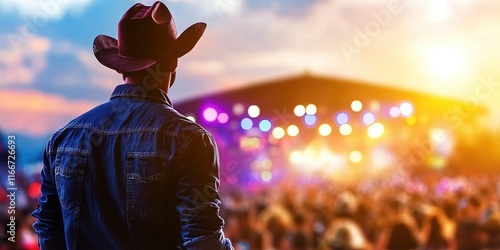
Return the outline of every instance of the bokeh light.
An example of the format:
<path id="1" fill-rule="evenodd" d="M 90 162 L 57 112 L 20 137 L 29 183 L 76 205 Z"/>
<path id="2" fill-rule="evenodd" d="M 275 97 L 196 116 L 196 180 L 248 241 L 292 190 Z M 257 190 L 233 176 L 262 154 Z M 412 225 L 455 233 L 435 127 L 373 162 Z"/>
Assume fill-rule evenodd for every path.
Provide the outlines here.
<path id="1" fill-rule="evenodd" d="M 233 114 L 238 116 L 243 114 L 245 110 L 244 105 L 240 103 L 237 103 L 233 105 Z"/>
<path id="2" fill-rule="evenodd" d="M 380 102 L 376 100 L 374 100 L 369 103 L 369 107 L 370 111 L 375 112 L 375 113 L 380 111 Z"/>
<path id="3" fill-rule="evenodd" d="M 351 104 L 351 108 L 354 112 L 358 112 L 362 110 L 363 105 L 362 105 L 361 101 L 357 100 L 354 100 Z"/>
<path id="4" fill-rule="evenodd" d="M 261 175 L 261 179 L 264 181 L 266 181 L 266 182 L 271 180 L 272 178 L 272 172 L 268 170 L 264 170 L 266 171 L 262 171 Z"/>
<path id="5" fill-rule="evenodd" d="M 41 184 L 42 183 L 34 181 L 36 182 L 31 183 L 28 188 L 28 195 L 32 198 L 34 199 L 40 197 L 41 191 Z"/>
<path id="6" fill-rule="evenodd" d="M 316 105 L 312 104 L 308 104 L 310 105 L 307 105 L 306 110 L 306 114 L 311 115 L 312 115 L 316 114 L 317 110 L 317 109 Z"/>
<path id="7" fill-rule="evenodd" d="M 375 118 L 374 114 L 370 112 L 366 112 L 365 115 L 364 113 L 362 118 L 364 123 L 364 124 L 369 125 L 373 124 L 375 122 Z"/>
<path id="8" fill-rule="evenodd" d="M 304 123 L 309 126 L 312 126 L 316 124 L 317 119 L 315 115 L 308 114 L 304 116 Z"/>
<path id="9" fill-rule="evenodd" d="M 348 124 L 344 124 L 340 126 L 339 129 L 340 134 L 344 135 L 345 136 L 350 135 L 352 132 L 352 127 Z"/>
<path id="10" fill-rule="evenodd" d="M 224 113 L 220 113 L 217 118 L 218 122 L 219 122 L 223 124 L 227 123 L 229 119 L 229 118 L 228 114 Z"/>
<path id="11" fill-rule="evenodd" d="M 275 127 L 272 132 L 273 137 L 277 139 L 280 139 L 284 137 L 285 135 L 285 130 L 281 127 Z"/>
<path id="12" fill-rule="evenodd" d="M 302 117 L 305 114 L 306 110 L 304 106 L 302 105 L 299 105 L 295 106 L 294 110 L 294 114 L 298 117 Z"/>
<path id="13" fill-rule="evenodd" d="M 203 116 L 206 121 L 211 122 L 215 121 L 217 119 L 218 113 L 214 108 L 210 107 L 206 109 L 205 109 L 203 113 Z"/>
<path id="14" fill-rule="evenodd" d="M 261 168 L 264 169 L 271 169 L 272 167 L 272 161 L 269 159 L 265 159 L 261 161 Z"/>
<path id="15" fill-rule="evenodd" d="M 303 162 L 304 158 L 304 156 L 302 152 L 297 150 L 292 152 L 291 152 L 289 156 L 289 161 L 293 164 L 299 164 Z"/>
<path id="16" fill-rule="evenodd" d="M 358 163 L 361 162 L 362 158 L 362 156 L 361 152 L 357 151 L 352 151 L 349 155 L 349 157 L 350 161 L 354 163 Z"/>
<path id="17" fill-rule="evenodd" d="M 433 129 L 432 129 L 430 134 L 431 136 L 432 141 L 436 143 L 440 143 L 444 141 L 446 141 L 445 140 L 447 136 L 446 131 L 440 128 L 435 128 Z"/>
<path id="18" fill-rule="evenodd" d="M 400 105 L 400 109 L 401 115 L 405 116 L 409 116 L 412 115 L 413 111 L 413 107 L 410 103 L 406 102 L 405 102 Z"/>
<path id="19" fill-rule="evenodd" d="M 320 125 L 318 130 L 320 135 L 325 136 L 327 136 L 331 134 L 332 130 L 331 126 L 328 124 L 324 124 Z"/>
<path id="20" fill-rule="evenodd" d="M 380 137 L 384 134 L 385 130 L 384 125 L 378 122 L 376 123 L 375 123 L 369 127 L 367 132 L 369 137 L 373 139 L 379 138 Z"/>
<path id="21" fill-rule="evenodd" d="M 261 140 L 257 137 L 253 137 L 249 139 L 248 142 L 249 147 L 254 149 L 259 148 L 261 144 Z"/>
<path id="22" fill-rule="evenodd" d="M 348 123 L 349 117 L 347 113 L 343 112 L 336 114 L 336 120 L 337 124 L 342 125 Z"/>
<path id="23" fill-rule="evenodd" d="M 394 118 L 399 117 L 400 115 L 400 111 L 399 107 L 392 107 L 391 109 L 390 107 L 389 114 L 390 116 Z"/>
<path id="24" fill-rule="evenodd" d="M 416 118 L 413 116 L 409 116 L 411 117 L 407 117 L 406 120 L 407 124 L 411 126 L 416 124 Z"/>
<path id="25" fill-rule="evenodd" d="M 259 124 L 259 128 L 262 132 L 266 132 L 270 130 L 272 125 L 270 121 L 266 119 L 262 120 Z"/>
<path id="26" fill-rule="evenodd" d="M 430 136 L 431 140 L 435 153 L 441 156 L 449 157 L 452 154 L 454 145 L 454 141 L 452 136 L 445 130 L 441 128 L 435 128 L 430 131 Z"/>
<path id="27" fill-rule="evenodd" d="M 241 120 L 241 128 L 245 130 L 250 130 L 253 126 L 253 121 L 249 118 L 245 118 Z"/>
<path id="28" fill-rule="evenodd" d="M 394 165 L 394 157 L 388 150 L 384 148 L 378 147 L 373 150 L 371 158 L 372 158 L 372 164 L 373 169 L 379 171 L 384 170 Z"/>
<path id="29" fill-rule="evenodd" d="M 288 126 L 287 130 L 287 134 L 292 137 L 297 136 L 299 133 L 299 128 L 295 125 L 291 125 L 289 126 Z"/>
<path id="30" fill-rule="evenodd" d="M 256 105 L 251 105 L 250 107 L 249 105 L 248 111 L 248 115 L 253 118 L 255 118 L 259 116 L 260 114 L 260 108 Z"/>
<path id="31" fill-rule="evenodd" d="M 248 150 L 258 149 L 261 145 L 261 140 L 257 137 L 250 137 L 244 136 L 240 138 L 240 148 L 245 151 Z"/>

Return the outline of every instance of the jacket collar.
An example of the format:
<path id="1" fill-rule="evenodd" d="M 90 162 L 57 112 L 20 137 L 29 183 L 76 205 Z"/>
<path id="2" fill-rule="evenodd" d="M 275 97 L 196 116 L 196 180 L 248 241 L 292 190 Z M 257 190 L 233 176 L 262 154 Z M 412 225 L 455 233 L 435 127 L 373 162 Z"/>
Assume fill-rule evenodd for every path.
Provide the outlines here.
<path id="1" fill-rule="evenodd" d="M 145 99 L 166 104 L 172 107 L 171 101 L 169 99 L 166 93 L 162 90 L 158 88 L 150 89 L 149 90 L 141 84 L 121 84 L 116 87 L 113 92 L 111 96 L 110 100 L 121 97 L 129 98 L 133 98 L 137 100 L 141 100 Z"/>

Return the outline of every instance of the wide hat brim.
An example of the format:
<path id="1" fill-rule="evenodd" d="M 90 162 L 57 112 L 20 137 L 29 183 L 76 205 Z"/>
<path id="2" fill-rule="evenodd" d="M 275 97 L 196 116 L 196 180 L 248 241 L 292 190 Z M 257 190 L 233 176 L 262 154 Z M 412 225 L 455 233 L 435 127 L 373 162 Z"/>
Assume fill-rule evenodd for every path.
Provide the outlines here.
<path id="1" fill-rule="evenodd" d="M 122 72 L 136 72 L 147 68 L 155 64 L 161 60 L 167 60 L 181 57 L 192 50 L 203 34 L 206 27 L 206 23 L 199 22 L 192 25 L 185 30 L 166 50 L 159 58 L 132 57 L 128 57 L 120 55 L 118 45 L 118 40 L 112 37 L 104 35 L 100 35 L 95 38 L 93 44 L 93 49 L 95 57 L 100 63 L 109 68 Z"/>

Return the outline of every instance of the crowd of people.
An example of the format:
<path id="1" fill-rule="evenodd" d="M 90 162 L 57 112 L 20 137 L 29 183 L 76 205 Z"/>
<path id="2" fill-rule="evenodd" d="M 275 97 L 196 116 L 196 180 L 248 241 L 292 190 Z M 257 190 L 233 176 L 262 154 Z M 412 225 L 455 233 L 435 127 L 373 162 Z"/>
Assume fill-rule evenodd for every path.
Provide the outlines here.
<path id="1" fill-rule="evenodd" d="M 252 191 L 244 190 L 225 192 L 223 196 L 223 216 L 226 222 L 225 229 L 226 236 L 231 239 L 237 250 L 258 249 L 285 249 L 289 250 L 320 249 L 352 250 L 357 249 L 461 249 L 500 249 L 500 185 L 498 176 L 480 177 L 440 177 L 433 174 L 428 176 L 412 176 L 400 183 L 394 183 L 371 181 L 355 184 L 337 184 L 330 182 L 301 183 L 296 180 L 270 185 L 264 185 Z"/>
<path id="2" fill-rule="evenodd" d="M 459 250 L 488 249 L 500 249 L 500 176 L 489 175 L 443 176 L 432 173 L 427 175 L 409 176 L 398 182 L 391 181 L 371 180 L 355 183 L 339 183 L 331 180 L 286 178 L 278 183 L 269 183 L 246 188 L 222 184 L 221 193 L 222 204 L 221 215 L 225 221 L 224 233 L 233 243 L 236 250 L 260 249 L 271 250 L 301 250 L 314 249 L 327 250 L 404 249 L 455 249 Z M 30 214 L 37 204 L 36 199 L 27 199 L 26 207 L 17 210 L 17 236 L 16 249 L 38 249 L 36 236 L 31 226 L 34 221 Z M 1 229 L 5 227 L 7 218 L 2 217 Z M 6 245 L 0 244 L 0 250 L 8 249 Z M 2 235 L 3 240 L 8 235 Z"/>

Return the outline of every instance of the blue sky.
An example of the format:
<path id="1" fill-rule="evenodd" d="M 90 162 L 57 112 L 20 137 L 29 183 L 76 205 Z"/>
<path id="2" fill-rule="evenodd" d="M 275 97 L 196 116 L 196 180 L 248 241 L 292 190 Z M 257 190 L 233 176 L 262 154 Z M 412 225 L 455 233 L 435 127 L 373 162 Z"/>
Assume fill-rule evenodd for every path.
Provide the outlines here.
<path id="1" fill-rule="evenodd" d="M 180 60 L 177 81 L 169 96 L 174 102 L 210 93 L 244 86 L 272 78 L 305 72 L 365 80 L 372 83 L 448 96 L 464 100 L 471 97 L 483 79 L 497 82 L 500 52 L 497 48 L 500 43 L 500 2 L 485 0 L 298 0 L 210 0 L 177 0 L 165 2 L 172 12 L 180 32 L 193 23 L 202 21 L 208 24 L 206 32 L 193 51 Z M 126 10 L 136 2 L 130 1 L 76 0 L 0 0 L 0 99 L 0 128 L 5 131 L 41 136 L 51 133 L 77 115 L 106 100 L 115 86 L 121 83 L 121 76 L 99 64 L 92 54 L 92 41 L 99 33 L 116 37 L 118 21 Z M 490 96 L 479 101 L 492 108 L 491 123 L 497 125 L 500 117 L 500 95 L 496 84 Z M 149 5 L 154 1 L 142 1 Z"/>

